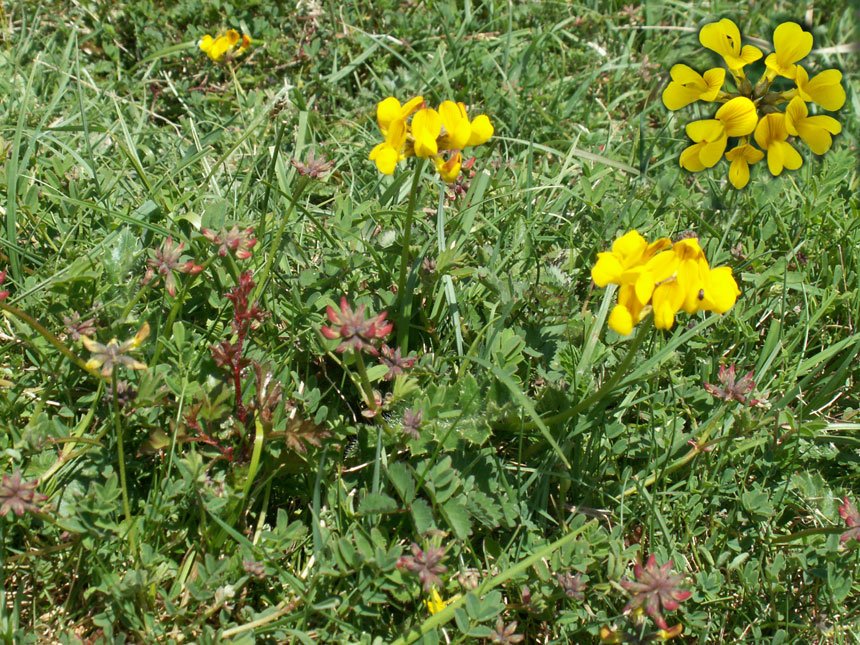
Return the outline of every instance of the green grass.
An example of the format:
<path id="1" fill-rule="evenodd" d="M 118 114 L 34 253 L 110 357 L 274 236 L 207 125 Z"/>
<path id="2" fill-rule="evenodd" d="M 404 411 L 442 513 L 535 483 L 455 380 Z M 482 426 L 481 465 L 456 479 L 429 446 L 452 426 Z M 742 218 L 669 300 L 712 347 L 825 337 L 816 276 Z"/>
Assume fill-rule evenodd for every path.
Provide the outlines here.
<path id="1" fill-rule="evenodd" d="M 5 3 L 0 19 L 0 154 L 3 161 L 0 266 L 8 269 L 0 343 L 0 472 L 38 481 L 38 510 L 0 517 L 0 634 L 5 642 L 486 643 L 500 616 L 530 643 L 598 643 L 600 627 L 631 624 L 623 614 L 635 560 L 671 561 L 692 596 L 666 618 L 685 627 L 679 642 L 852 643 L 860 641 L 858 541 L 841 542 L 840 499 L 860 496 L 859 331 L 858 71 L 856 13 L 842 3 L 778 6 L 772 15 L 744 3 L 648 3 L 632 10 L 621 2 L 334 2 L 280 3 L 183 0 L 177 3 Z M 743 192 L 727 185 L 727 162 L 694 176 L 678 167 L 686 121 L 711 115 L 695 107 L 670 114 L 659 100 L 671 66 L 682 61 L 702 71 L 718 61 L 698 44 L 697 28 L 721 17 L 733 18 L 744 35 L 768 41 L 780 21 L 799 20 L 816 38 L 810 69 L 840 68 L 848 96 L 832 150 L 817 158 L 802 144 L 803 168 L 772 178 L 761 162 Z M 632 227 L 650 239 L 695 230 L 712 266 L 731 265 L 743 294 L 725 316 L 680 314 L 668 333 L 643 323 L 635 344 L 605 327 L 614 291 L 593 286 L 589 273 L 599 252 Z M 398 294 L 402 233 L 416 159 L 383 178 L 366 156 L 380 138 L 374 116 L 379 99 L 421 95 L 434 105 L 451 97 L 492 118 L 496 136 L 472 152 L 477 159 L 465 195 L 440 200 L 440 182 L 430 170 L 419 177 L 406 287 Z M 366 418 L 361 364 L 318 331 L 343 295 L 369 315 L 385 311 L 418 362 L 394 382 L 367 356 L 367 371 L 385 410 Z M 216 364 L 211 347 L 234 340 L 229 292 L 251 270 L 265 318 L 247 333 L 243 356 L 269 369 L 285 400 L 267 421 L 252 409 L 241 423 L 230 376 Z M 152 334 L 133 354 L 148 370 L 116 369 L 116 382 L 81 367 L 90 356 L 62 318 L 78 314 L 99 342 L 130 339 L 146 321 Z M 444 546 L 441 596 L 453 604 L 431 617 L 418 576 L 396 565 L 412 544 Z M 176 297 L 165 292 L 163 278 L 141 287 L 148 260 L 169 236 L 204 269 L 198 276 L 178 272 Z M 754 373 L 756 408 L 718 401 L 702 387 L 729 363 Z M 229 27 L 251 34 L 255 45 L 231 66 L 208 60 L 195 41 Z M 259 238 L 249 259 L 220 256 L 200 231 L 236 224 Z M 304 181 L 289 161 L 315 150 L 336 164 L 326 179 Z M 242 371 L 243 407 L 259 398 L 253 368 Z M 566 596 L 556 576 L 582 573 L 583 595 Z M 401 431 L 405 410 L 423 411 L 418 440 Z"/>

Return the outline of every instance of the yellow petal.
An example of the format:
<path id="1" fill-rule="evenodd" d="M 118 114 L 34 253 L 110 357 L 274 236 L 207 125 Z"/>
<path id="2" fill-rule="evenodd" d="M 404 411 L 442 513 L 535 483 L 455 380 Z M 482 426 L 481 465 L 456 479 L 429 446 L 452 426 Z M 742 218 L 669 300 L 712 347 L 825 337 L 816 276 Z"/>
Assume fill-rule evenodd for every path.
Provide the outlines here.
<path id="1" fill-rule="evenodd" d="M 673 251 L 668 251 L 657 254 L 646 265 L 646 270 L 650 272 L 654 280 L 655 284 L 666 280 L 676 273 L 679 262 L 678 255 Z M 642 301 L 647 303 L 647 300 Z"/>
<path id="2" fill-rule="evenodd" d="M 766 150 L 770 149 L 774 142 L 784 141 L 789 136 L 785 126 L 785 118 L 783 114 L 772 114 L 766 115 L 760 119 L 756 127 L 754 135 L 755 140 L 759 147 Z"/>
<path id="3" fill-rule="evenodd" d="M 758 119 L 756 109 L 754 104 L 749 98 L 743 97 L 736 97 L 723 105 L 716 113 L 715 118 L 722 123 L 728 136 L 737 137 L 749 135 L 755 129 Z"/>
<path id="4" fill-rule="evenodd" d="M 602 252 L 598 254 L 598 259 L 591 272 L 592 279 L 598 287 L 603 287 L 610 283 L 616 282 L 623 271 L 623 267 L 615 254 L 607 252 Z"/>
<path id="5" fill-rule="evenodd" d="M 804 100 L 814 102 L 829 111 L 834 111 L 843 107 L 846 99 L 845 89 L 841 86 L 842 73 L 838 70 L 833 69 L 823 71 L 809 81 L 806 71 L 798 65 L 795 79 L 801 96 Z"/>
<path id="6" fill-rule="evenodd" d="M 787 22 L 779 25 L 774 31 L 773 40 L 776 60 L 781 70 L 786 70 L 811 52 L 813 42 L 812 34 L 804 31 L 797 23 Z M 794 78 L 793 74 L 788 78 Z"/>
<path id="7" fill-rule="evenodd" d="M 730 267 L 721 267 L 710 270 L 705 280 L 704 293 L 702 308 L 720 314 L 724 313 L 734 306 L 740 291 L 734 278 Z"/>
<path id="8" fill-rule="evenodd" d="M 371 152 L 369 158 L 375 162 L 378 169 L 381 173 L 388 175 L 393 174 L 400 156 L 397 151 L 386 143 L 379 143 Z"/>
<path id="9" fill-rule="evenodd" d="M 458 152 L 446 161 L 441 155 L 434 158 L 434 164 L 437 171 L 444 181 L 451 183 L 455 181 L 459 175 L 462 163 L 462 154 Z"/>
<path id="10" fill-rule="evenodd" d="M 631 334 L 633 329 L 634 323 L 633 317 L 630 311 L 624 305 L 616 305 L 611 312 L 608 319 L 608 326 L 618 334 L 626 336 Z"/>
<path id="11" fill-rule="evenodd" d="M 785 125 L 787 133 L 794 136 L 799 135 L 795 124 L 808 116 L 808 110 L 804 102 L 801 97 L 795 96 L 790 102 L 785 111 Z"/>
<path id="12" fill-rule="evenodd" d="M 784 168 L 784 159 L 782 147 L 776 142 L 768 148 L 767 155 L 767 161 L 770 172 L 775 176 L 779 176 Z"/>
<path id="13" fill-rule="evenodd" d="M 753 62 L 759 59 L 763 56 L 762 52 L 757 48 L 751 45 L 744 45 L 741 52 L 740 57 L 744 64 L 748 64 Z"/>
<path id="14" fill-rule="evenodd" d="M 452 101 L 444 101 L 439 108 L 440 117 L 448 139 L 446 148 L 451 149 L 461 150 L 466 147 L 471 135 L 471 126 L 467 118 L 464 117 L 459 106 Z"/>
<path id="15" fill-rule="evenodd" d="M 735 188 L 739 190 L 745 187 L 749 181 L 750 175 L 749 170 L 749 166 L 746 160 L 743 156 L 739 156 L 731 162 L 729 170 L 729 181 Z"/>
<path id="16" fill-rule="evenodd" d="M 728 19 L 723 19 L 716 23 L 710 23 L 703 26 L 699 33 L 699 39 L 701 44 L 705 47 L 725 57 L 726 54 L 733 55 L 740 52 L 740 33 L 735 23 Z"/>
<path id="17" fill-rule="evenodd" d="M 494 128 L 489 118 L 485 115 L 481 114 L 471 121 L 471 134 L 466 146 L 474 146 L 483 144 L 491 138 L 494 133 Z"/>
<path id="18" fill-rule="evenodd" d="M 613 253 L 617 254 L 626 260 L 638 260 L 646 250 L 648 245 L 644 237 L 635 230 L 631 230 L 613 242 L 612 249 Z"/>
<path id="19" fill-rule="evenodd" d="M 680 166 L 691 172 L 698 172 L 704 170 L 705 166 L 700 159 L 700 153 L 703 147 L 708 144 L 702 143 L 696 143 L 683 150 L 680 156 Z"/>
<path id="20" fill-rule="evenodd" d="M 652 303 L 655 327 L 659 329 L 671 329 L 674 323 L 674 317 L 681 307 L 684 299 L 684 294 L 677 280 L 670 280 L 660 285 L 656 288 L 652 297 Z"/>
<path id="21" fill-rule="evenodd" d="M 724 125 L 719 121 L 715 119 L 708 119 L 690 122 L 686 125 L 685 130 L 688 137 L 696 142 L 706 141 L 711 142 L 723 136 L 724 130 Z"/>
<path id="22" fill-rule="evenodd" d="M 409 116 L 423 104 L 424 100 L 423 96 L 417 96 L 412 99 L 402 106 L 400 116 L 401 118 L 405 119 Z"/>
<path id="23" fill-rule="evenodd" d="M 798 151 L 787 142 L 782 142 L 780 146 L 782 150 L 784 167 L 790 170 L 795 170 L 801 167 L 803 161 L 801 156 Z"/>
<path id="24" fill-rule="evenodd" d="M 400 102 L 394 97 L 388 97 L 377 104 L 377 121 L 380 129 L 384 134 L 392 122 L 396 119 L 400 119 L 401 107 Z"/>
<path id="25" fill-rule="evenodd" d="M 634 285 L 636 298 L 641 304 L 647 304 L 650 300 L 656 284 L 654 274 L 647 270 L 645 270 L 640 272 L 639 276 Z"/>
<path id="26" fill-rule="evenodd" d="M 727 142 L 727 137 L 724 135 L 715 141 L 707 143 L 703 146 L 699 154 L 700 161 L 705 168 L 711 168 L 719 162 L 723 155 Z"/>
<path id="27" fill-rule="evenodd" d="M 721 89 L 725 79 L 726 70 L 722 68 L 713 68 L 705 72 L 703 77 L 708 89 L 699 97 L 704 101 L 713 101 L 719 93 Z"/>
<path id="28" fill-rule="evenodd" d="M 206 33 L 199 42 L 199 46 L 202 51 L 208 54 L 212 47 L 214 40 L 212 36 Z"/>
<path id="29" fill-rule="evenodd" d="M 676 82 L 670 82 L 664 90 L 662 94 L 662 100 L 666 108 L 670 110 L 678 110 L 698 100 L 702 93 L 699 89 L 688 87 Z"/>
<path id="30" fill-rule="evenodd" d="M 820 115 L 807 118 L 797 124 L 799 135 L 815 154 L 823 154 L 832 146 L 832 139 L 831 134 L 838 134 L 841 130 L 841 125 L 834 118 L 824 115 Z"/>
<path id="31" fill-rule="evenodd" d="M 435 157 L 438 153 L 437 139 L 441 132 L 442 123 L 438 112 L 431 108 L 426 108 L 418 111 L 412 119 L 411 128 L 414 139 L 414 152 L 416 156 L 427 158 Z"/>

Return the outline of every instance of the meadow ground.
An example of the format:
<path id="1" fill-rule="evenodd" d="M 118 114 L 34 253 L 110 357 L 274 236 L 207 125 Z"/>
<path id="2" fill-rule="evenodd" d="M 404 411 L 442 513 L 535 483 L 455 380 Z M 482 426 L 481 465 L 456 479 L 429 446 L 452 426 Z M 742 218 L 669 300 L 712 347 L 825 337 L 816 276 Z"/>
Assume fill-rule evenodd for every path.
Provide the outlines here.
<path id="1" fill-rule="evenodd" d="M 0 4 L 0 221 L 0 269 L 7 269 L 0 299 L 0 567 L 0 632 L 5 643 L 472 643 L 713 642 L 860 643 L 858 389 L 860 342 L 857 8 L 835 0 L 818 3 L 433 1 L 149 2 L 9 2 Z M 845 106 L 826 112 L 805 98 L 792 108 L 835 117 L 842 129 L 824 155 L 812 154 L 826 121 L 798 119 L 788 144 L 773 130 L 765 141 L 791 166 L 790 144 L 802 154 L 802 166 L 773 177 L 762 159 L 741 191 L 729 184 L 729 161 L 694 174 L 678 166 L 688 121 L 713 118 L 718 102 L 669 111 L 661 98 L 675 64 L 724 69 L 723 58 L 699 45 L 698 29 L 725 17 L 767 56 L 776 26 L 796 21 L 814 37 L 814 49 L 801 63 L 811 78 L 825 69 L 841 69 Z M 431 158 L 433 147 L 467 143 L 460 178 L 447 185 L 426 158 L 409 157 L 385 175 L 367 157 L 381 140 L 376 104 L 387 98 L 463 101 L 470 119 L 483 113 L 490 121 L 473 121 L 438 138 L 430 111 L 404 118 L 389 102 L 379 166 L 394 162 L 405 131 L 407 149 Z M 592 274 L 600 254 L 630 230 L 675 244 L 654 258 L 695 259 L 655 278 L 621 246 Z M 613 332 L 652 299 L 631 336 Z M 738 134 L 743 119 L 696 126 Z M 745 67 L 753 85 L 765 69 L 763 58 Z M 239 40 L 219 50 L 229 27 Z M 792 106 L 774 100 L 777 121 Z"/>

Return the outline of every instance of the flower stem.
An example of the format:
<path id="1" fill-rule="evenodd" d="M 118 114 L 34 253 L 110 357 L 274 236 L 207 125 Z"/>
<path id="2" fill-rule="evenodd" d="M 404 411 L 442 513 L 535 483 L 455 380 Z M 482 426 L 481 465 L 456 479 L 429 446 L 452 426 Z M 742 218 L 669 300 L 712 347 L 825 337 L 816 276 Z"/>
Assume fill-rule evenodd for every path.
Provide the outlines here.
<path id="1" fill-rule="evenodd" d="M 423 158 L 417 158 L 403 227 L 400 270 L 397 286 L 398 334 L 397 343 L 404 355 L 408 352 L 409 320 L 411 316 L 411 294 L 405 294 L 407 281 L 411 235 L 415 206 L 419 189 L 425 161 Z"/>
<path id="2" fill-rule="evenodd" d="M 111 375 L 112 401 L 112 413 L 117 442 L 117 447 L 118 465 L 122 495 L 124 515 L 129 524 L 129 532 L 131 543 L 131 551 L 135 552 L 135 533 L 134 529 L 131 525 L 132 519 L 130 508 L 125 466 L 122 423 L 121 423 L 118 403 L 117 388 L 117 380 L 115 370 Z"/>

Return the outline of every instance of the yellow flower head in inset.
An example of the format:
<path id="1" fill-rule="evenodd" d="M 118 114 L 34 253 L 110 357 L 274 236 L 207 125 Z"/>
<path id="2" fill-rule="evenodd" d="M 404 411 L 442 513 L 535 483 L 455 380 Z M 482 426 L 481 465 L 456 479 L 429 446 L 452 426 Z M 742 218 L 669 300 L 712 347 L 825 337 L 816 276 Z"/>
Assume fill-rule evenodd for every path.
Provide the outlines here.
<path id="1" fill-rule="evenodd" d="M 693 142 L 680 153 L 679 165 L 690 172 L 698 172 L 716 166 L 723 157 L 730 163 L 728 177 L 730 184 L 737 189 L 744 188 L 750 181 L 750 167 L 767 156 L 768 168 L 775 177 L 785 169 L 798 169 L 802 164 L 802 158 L 789 141 L 789 137 L 800 137 L 815 154 L 824 154 L 832 145 L 832 136 L 842 131 L 839 123 L 828 115 L 810 115 L 806 103 L 814 103 L 827 110 L 839 110 L 846 102 L 846 93 L 841 84 L 842 74 L 838 69 L 825 70 L 810 79 L 807 70 L 797 63 L 811 52 L 813 37 L 794 22 L 781 23 L 773 33 L 774 51 L 765 58 L 762 77 L 754 86 L 746 77 L 743 68 L 761 58 L 762 54 L 756 47 L 742 45 L 739 30 L 731 20 L 724 19 L 701 27 L 699 37 L 702 44 L 722 56 L 733 78 L 737 91 L 723 90 L 724 70 L 711 68 L 702 75 L 683 63 L 673 66 L 670 73 L 672 79 L 663 92 L 663 102 L 668 109 L 677 110 L 697 101 L 723 103 L 713 118 L 693 121 L 686 125 L 686 133 Z M 777 87 L 786 83 L 782 78 L 794 81 L 795 87 Z M 788 103 L 784 113 L 778 107 Z"/>

